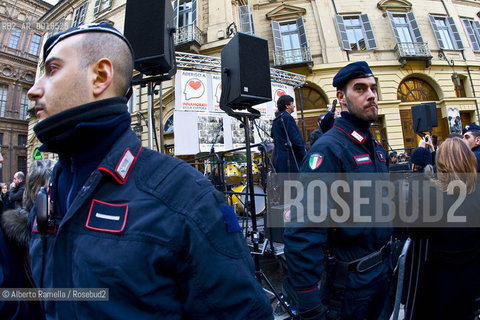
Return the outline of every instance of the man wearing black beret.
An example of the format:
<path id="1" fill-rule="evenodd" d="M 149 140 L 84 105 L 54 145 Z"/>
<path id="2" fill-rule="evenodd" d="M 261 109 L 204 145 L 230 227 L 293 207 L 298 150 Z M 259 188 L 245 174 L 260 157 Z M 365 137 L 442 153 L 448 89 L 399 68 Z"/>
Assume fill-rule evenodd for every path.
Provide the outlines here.
<path id="1" fill-rule="evenodd" d="M 289 279 L 296 293 L 301 319 L 379 319 L 389 291 L 391 261 L 389 254 L 392 228 L 374 228 L 369 226 L 361 228 L 342 228 L 330 229 L 317 227 L 309 228 L 286 228 L 284 233 L 285 249 Z M 349 63 L 337 73 L 333 80 L 333 86 L 337 88 L 336 96 L 342 108 L 341 117 L 336 119 L 332 128 L 327 133 L 323 134 L 307 153 L 299 170 L 303 173 L 384 173 L 388 172 L 386 151 L 375 139 L 369 129 L 371 122 L 377 120 L 378 112 L 378 100 L 377 85 L 371 69 L 365 61 Z M 330 289 L 333 295 L 326 299 L 323 293 L 324 286 L 317 287 L 322 275 L 326 269 L 324 249 L 329 247 L 336 259 L 335 276 L 328 272 L 326 282 L 331 284 Z M 363 216 L 369 213 L 360 212 Z"/>
<path id="2" fill-rule="evenodd" d="M 463 139 L 465 142 L 470 148 L 475 155 L 477 159 L 477 172 L 480 172 L 480 126 L 475 124 L 470 124 L 466 126 L 465 127 L 463 131 Z"/>

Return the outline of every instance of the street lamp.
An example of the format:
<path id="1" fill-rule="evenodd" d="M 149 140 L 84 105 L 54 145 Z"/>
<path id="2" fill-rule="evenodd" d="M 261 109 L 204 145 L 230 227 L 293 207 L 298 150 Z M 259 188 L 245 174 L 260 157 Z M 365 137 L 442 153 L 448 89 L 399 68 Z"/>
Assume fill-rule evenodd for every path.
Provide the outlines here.
<path id="1" fill-rule="evenodd" d="M 461 89 L 461 82 L 460 78 L 454 69 L 454 60 L 452 59 L 449 60 L 446 55 L 442 48 L 441 50 L 440 48 L 439 54 L 439 58 L 442 59 L 442 58 L 446 60 L 448 65 L 452 68 L 452 73 L 453 71 L 451 78 L 455 88 L 457 91 Z"/>

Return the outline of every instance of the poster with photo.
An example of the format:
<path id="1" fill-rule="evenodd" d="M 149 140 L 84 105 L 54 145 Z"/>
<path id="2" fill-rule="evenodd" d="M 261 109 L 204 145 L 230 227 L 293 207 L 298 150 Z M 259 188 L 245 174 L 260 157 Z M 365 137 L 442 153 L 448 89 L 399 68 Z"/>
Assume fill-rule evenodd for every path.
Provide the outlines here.
<path id="1" fill-rule="evenodd" d="M 215 143 L 215 150 L 220 151 L 225 151 L 225 144 L 223 128 L 223 117 L 222 115 L 203 113 L 198 113 L 198 137 L 200 149 L 200 152 L 209 152 L 213 144 Z"/>
<path id="2" fill-rule="evenodd" d="M 211 95 L 212 107 L 209 111 L 216 112 L 224 112 L 224 111 L 220 109 L 220 101 L 222 89 L 221 76 L 220 74 L 211 74 Z"/>
<path id="3" fill-rule="evenodd" d="M 260 118 L 255 120 L 256 122 L 256 127 L 257 125 L 259 129 L 255 128 L 255 143 L 273 143 L 273 139 L 271 137 L 271 131 L 273 120 L 273 118 L 269 117 L 262 117 Z"/>
<path id="4" fill-rule="evenodd" d="M 462 125 L 459 110 L 458 108 L 448 108 L 447 111 L 450 133 L 462 133 Z"/>
<path id="5" fill-rule="evenodd" d="M 280 97 L 286 94 L 291 96 L 293 97 L 295 106 L 296 106 L 295 94 L 293 86 L 283 85 L 285 84 L 276 83 L 272 82 L 272 91 L 273 111 L 274 115 L 277 111 L 277 102 Z M 295 112 L 291 115 L 296 118 L 296 112 L 297 108 L 295 108 Z"/>
<path id="6" fill-rule="evenodd" d="M 208 109 L 207 73 L 180 70 L 182 71 L 177 71 L 175 88 L 176 110 L 189 111 L 206 112 Z"/>
<path id="7" fill-rule="evenodd" d="M 232 148 L 238 148 L 245 147 L 245 130 L 242 124 L 242 122 L 234 118 L 231 118 L 231 128 L 232 144 Z M 250 141 L 253 145 L 254 141 L 254 133 L 252 129 L 250 132 Z"/>

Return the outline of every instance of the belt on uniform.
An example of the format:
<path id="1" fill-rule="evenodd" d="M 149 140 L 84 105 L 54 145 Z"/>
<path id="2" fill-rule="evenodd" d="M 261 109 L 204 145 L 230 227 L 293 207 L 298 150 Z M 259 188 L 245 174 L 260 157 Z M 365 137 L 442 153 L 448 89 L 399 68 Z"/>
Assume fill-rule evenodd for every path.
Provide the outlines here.
<path id="1" fill-rule="evenodd" d="M 358 259 L 348 262 L 348 271 L 351 272 L 361 272 L 359 273 L 365 272 L 378 265 L 383 262 L 385 258 L 387 258 L 390 252 L 391 246 L 391 241 L 378 250 L 368 255 Z"/>

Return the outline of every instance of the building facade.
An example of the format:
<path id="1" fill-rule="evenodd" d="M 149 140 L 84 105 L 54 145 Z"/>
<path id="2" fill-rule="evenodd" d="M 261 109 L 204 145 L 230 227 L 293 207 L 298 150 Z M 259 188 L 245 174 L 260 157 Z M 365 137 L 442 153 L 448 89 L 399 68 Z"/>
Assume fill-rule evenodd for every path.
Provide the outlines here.
<path id="1" fill-rule="evenodd" d="M 0 181 L 11 182 L 15 172 L 20 171 L 27 172 L 27 143 L 28 127 L 27 112 L 29 103 L 27 92 L 34 82 L 40 48 L 45 27 L 39 23 L 40 17 L 53 6 L 43 1 L 29 0 L 5 0 L 0 2 L 0 128 L 0 138 L 1 152 L 4 160 L 0 172 Z"/>
<path id="2" fill-rule="evenodd" d="M 174 22 L 177 29 L 175 40 L 175 51 L 217 57 L 231 38 L 229 31 L 234 29 L 268 39 L 271 67 L 306 76 L 306 84 L 297 90 L 297 106 L 303 105 L 305 130 L 307 134 L 315 128 L 318 115 L 325 112 L 337 95 L 332 80 L 337 71 L 349 62 L 364 60 L 370 64 L 379 88 L 379 119 L 372 128 L 378 139 L 387 147 L 398 149 L 415 148 L 418 142 L 412 119 L 411 107 L 423 103 L 435 103 L 438 126 L 432 129 L 440 141 L 466 124 L 479 121 L 477 95 L 480 91 L 480 0 L 390 0 L 368 1 L 338 0 L 173 0 L 172 4 L 174 11 Z M 107 21 L 123 31 L 125 8 L 125 0 L 60 1 L 42 17 L 43 23 L 59 25 L 56 32 L 81 23 Z M 174 81 L 167 81 L 162 84 L 162 102 L 158 95 L 154 97 L 156 133 L 163 127 L 164 143 L 170 151 L 173 147 L 173 113 L 175 104 Z M 130 103 L 135 130 L 152 149 L 152 140 L 147 138 L 147 93 L 145 88 L 135 87 L 135 94 Z M 157 38 L 152 31 L 152 42 Z M 161 119 L 158 111 L 162 105 Z"/>

